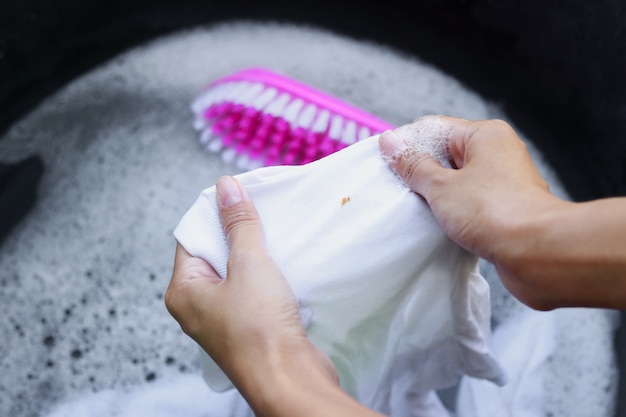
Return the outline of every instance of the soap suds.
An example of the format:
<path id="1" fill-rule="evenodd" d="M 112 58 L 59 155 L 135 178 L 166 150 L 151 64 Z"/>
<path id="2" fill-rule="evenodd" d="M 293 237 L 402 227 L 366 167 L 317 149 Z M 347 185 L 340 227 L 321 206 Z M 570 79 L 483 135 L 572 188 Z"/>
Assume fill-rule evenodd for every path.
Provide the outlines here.
<path id="1" fill-rule="evenodd" d="M 412 157 L 427 154 L 433 157 L 445 166 L 449 166 L 450 153 L 449 150 L 449 142 L 452 130 L 450 123 L 443 118 L 438 116 L 424 116 L 417 119 L 410 124 L 406 124 L 395 129 L 396 134 L 402 138 L 407 146 L 403 153 L 402 158 L 407 157 L 406 153 Z"/>
<path id="2" fill-rule="evenodd" d="M 193 128 L 189 104 L 207 82 L 248 66 L 264 66 L 296 78 L 353 103 L 398 126 L 423 114 L 447 114 L 475 120 L 507 117 L 476 94 L 437 69 L 383 47 L 297 26 L 246 23 L 219 25 L 175 34 L 136 48 L 72 82 L 11 128 L 0 141 L 0 157 L 7 162 L 15 162 L 35 152 L 43 157 L 46 168 L 36 209 L 15 228 L 1 249 L 0 305 L 2 342 L 0 348 L 0 416 L 23 417 L 41 415 L 57 402 L 66 416 L 112 416 L 120 398 L 138 406 L 136 415 L 144 415 L 152 398 L 172 399 L 173 415 L 191 415 L 185 407 L 201 406 L 206 391 L 198 374 L 197 347 L 166 312 L 162 299 L 172 268 L 174 244 L 171 232 L 186 209 L 192 204 L 200 190 L 214 183 L 219 176 L 238 171 L 200 148 Z M 614 402 L 616 381 L 611 340 L 615 312 L 576 310 L 576 320 L 561 319 L 553 366 L 547 370 L 550 383 L 546 409 L 555 416 L 609 416 Z M 429 118 L 405 127 L 404 136 L 427 140 L 415 148 L 447 161 L 446 130 Z M 496 276 L 491 276 L 494 322 L 516 315 L 515 301 L 505 292 Z M 566 196 L 556 177 L 527 140 L 530 151 L 553 192 Z M 200 415 L 225 415 L 217 409 Z M 577 325 L 584 315 L 584 326 Z"/>

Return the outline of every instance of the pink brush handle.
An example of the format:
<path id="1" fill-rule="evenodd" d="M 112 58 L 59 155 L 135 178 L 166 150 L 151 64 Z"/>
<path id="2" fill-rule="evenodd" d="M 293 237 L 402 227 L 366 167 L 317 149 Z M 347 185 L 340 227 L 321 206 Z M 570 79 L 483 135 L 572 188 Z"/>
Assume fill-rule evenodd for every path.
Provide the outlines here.
<path id="1" fill-rule="evenodd" d="M 292 95 L 300 98 L 309 103 L 315 103 L 318 107 L 327 109 L 332 113 L 338 114 L 361 125 L 367 126 L 373 131 L 383 132 L 394 127 L 385 121 L 365 112 L 357 107 L 345 102 L 325 93 L 292 79 L 262 68 L 249 68 L 224 77 L 210 84 L 210 87 L 222 83 L 232 81 L 240 81 L 259 82 L 265 85 L 274 87 L 281 91 L 287 92 Z"/>

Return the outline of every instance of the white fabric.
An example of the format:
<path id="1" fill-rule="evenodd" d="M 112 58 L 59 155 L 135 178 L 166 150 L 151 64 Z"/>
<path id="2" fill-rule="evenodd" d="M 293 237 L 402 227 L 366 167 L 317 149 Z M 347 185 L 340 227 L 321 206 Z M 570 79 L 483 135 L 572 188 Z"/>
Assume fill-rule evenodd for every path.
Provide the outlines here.
<path id="1" fill-rule="evenodd" d="M 377 137 L 372 137 L 316 162 L 303 166 L 261 168 L 238 176 L 250 194 L 263 221 L 268 250 L 289 281 L 298 299 L 310 339 L 331 358 L 339 373 L 342 387 L 365 405 L 392 416 L 447 415 L 433 391 L 456 384 L 462 374 L 503 383 L 503 372 L 489 345 L 490 331 L 489 287 L 477 268 L 477 259 L 446 237 L 423 200 L 400 182 L 380 156 Z M 223 278 L 227 275 L 228 248 L 221 228 L 214 187 L 203 191 L 175 229 L 175 237 L 188 252 L 209 262 Z M 204 353 L 205 377 L 212 389 L 223 390 L 230 388 L 230 382 Z"/>
<path id="2" fill-rule="evenodd" d="M 498 387 L 473 378 L 466 377 L 462 379 L 457 400 L 457 417 L 500 417 L 504 415 L 513 415 L 517 417 L 535 417 L 545 415 L 545 368 L 554 350 L 554 330 L 556 311 L 544 312 L 525 310 L 521 315 L 515 316 L 515 320 L 508 320 L 497 328 L 493 336 L 493 346 L 503 364 L 510 381 L 504 386 Z"/>

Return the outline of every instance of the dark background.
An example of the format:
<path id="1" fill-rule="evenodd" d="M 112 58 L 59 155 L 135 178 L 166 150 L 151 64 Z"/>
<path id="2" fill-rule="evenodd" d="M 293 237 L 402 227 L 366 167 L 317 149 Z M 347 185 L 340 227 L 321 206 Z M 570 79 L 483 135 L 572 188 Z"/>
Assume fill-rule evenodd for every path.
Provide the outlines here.
<path id="1" fill-rule="evenodd" d="M 12 124 L 46 96 L 77 76 L 127 48 L 154 37 L 195 25 L 237 19 L 265 19 L 312 24 L 354 37 L 388 44 L 436 65 L 485 97 L 503 105 L 508 115 L 542 150 L 573 198 L 578 201 L 626 194 L 626 0 L 555 1 L 469 0 L 392 0 L 377 2 L 316 0 L 312 2 L 287 1 L 129 0 L 0 0 L 0 137 Z M 44 168 L 35 156 L 21 165 L 0 165 L 0 241 L 34 201 L 37 179 Z M 622 330 L 618 336 L 618 350 L 625 351 L 625 336 Z M 617 415 L 626 413 L 623 403 Z"/>
<path id="2" fill-rule="evenodd" d="M 567 189 L 576 200 L 626 194 L 626 0 L 555 1 L 469 0 L 392 0 L 376 2 L 317 0 L 313 2 L 284 1 L 132 0 L 0 0 L 0 133 L 42 98 L 79 74 L 136 43 L 185 27 L 231 19 L 268 19 L 310 23 L 363 39 L 371 39 L 393 45 L 438 66 L 488 98 L 504 104 L 509 115 L 540 147 L 560 174 Z"/>

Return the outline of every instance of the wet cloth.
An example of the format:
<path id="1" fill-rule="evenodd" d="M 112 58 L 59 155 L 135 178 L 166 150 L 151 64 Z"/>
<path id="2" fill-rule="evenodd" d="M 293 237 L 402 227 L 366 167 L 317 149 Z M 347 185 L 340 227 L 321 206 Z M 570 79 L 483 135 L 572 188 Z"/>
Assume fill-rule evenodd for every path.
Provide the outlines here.
<path id="1" fill-rule="evenodd" d="M 490 347 L 490 313 L 489 287 L 477 268 L 477 259 L 448 238 L 437 223 L 426 203 L 399 180 L 381 157 L 376 135 L 309 165 L 268 167 L 241 174 L 237 177 L 246 187 L 262 219 L 268 251 L 286 276 L 299 302 L 301 314 L 311 341 L 329 356 L 337 368 L 342 388 L 365 405 L 392 416 L 448 415 L 433 391 L 455 385 L 463 374 L 501 384 L 505 376 Z M 227 276 L 228 249 L 218 214 L 215 186 L 204 190 L 182 219 L 174 232 L 175 237 L 188 252 L 209 262 L 223 279 Z M 202 357 L 205 379 L 214 390 L 223 391 L 232 387 L 227 378 L 204 352 Z"/>

